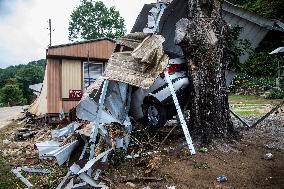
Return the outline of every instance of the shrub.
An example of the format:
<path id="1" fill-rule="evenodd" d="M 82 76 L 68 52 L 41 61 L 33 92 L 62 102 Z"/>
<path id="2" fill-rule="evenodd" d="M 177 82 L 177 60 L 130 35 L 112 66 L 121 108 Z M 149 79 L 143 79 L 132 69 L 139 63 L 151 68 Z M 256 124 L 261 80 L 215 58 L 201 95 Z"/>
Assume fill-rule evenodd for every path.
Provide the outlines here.
<path id="1" fill-rule="evenodd" d="M 280 99 L 284 98 L 284 95 L 281 93 L 277 91 L 272 91 L 264 98 L 269 99 Z"/>

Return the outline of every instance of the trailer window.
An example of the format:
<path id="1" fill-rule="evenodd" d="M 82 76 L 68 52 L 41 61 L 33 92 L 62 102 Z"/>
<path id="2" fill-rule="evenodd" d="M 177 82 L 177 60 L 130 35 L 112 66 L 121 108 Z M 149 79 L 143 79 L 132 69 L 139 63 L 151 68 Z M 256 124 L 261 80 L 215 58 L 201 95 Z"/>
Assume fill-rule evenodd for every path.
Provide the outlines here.
<path id="1" fill-rule="evenodd" d="M 87 63 L 89 62 L 84 62 L 84 74 L 83 78 L 84 86 L 85 90 L 88 87 L 94 82 L 102 75 L 103 71 L 103 63 L 97 63 L 93 62 Z"/>

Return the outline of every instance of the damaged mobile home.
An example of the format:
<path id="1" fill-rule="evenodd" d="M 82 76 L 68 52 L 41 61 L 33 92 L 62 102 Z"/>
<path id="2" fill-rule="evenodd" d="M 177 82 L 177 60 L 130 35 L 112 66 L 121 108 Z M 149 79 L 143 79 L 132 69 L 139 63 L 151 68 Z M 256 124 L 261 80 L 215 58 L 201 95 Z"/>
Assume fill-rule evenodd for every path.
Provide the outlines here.
<path id="1" fill-rule="evenodd" d="M 188 83 L 185 61 L 181 49 L 174 43 L 175 31 L 175 23 L 188 13 L 184 1 L 175 0 L 170 3 L 158 3 L 145 6 L 139 16 L 131 33 L 117 40 L 116 44 L 111 40 L 105 39 L 60 46 L 50 47 L 47 53 L 47 67 L 41 93 L 29 110 L 32 114 L 39 115 L 48 114 L 58 116 L 59 112 L 68 113 L 72 107 L 76 107 L 77 121 L 71 123 L 65 127 L 57 129 L 51 131 L 51 140 L 35 143 L 40 159 L 54 158 L 59 166 L 68 161 L 70 157 L 79 144 L 79 140 L 84 141 L 84 145 L 79 157 L 69 168 L 66 175 L 57 187 L 58 189 L 69 188 L 82 188 L 91 186 L 97 188 L 107 188 L 106 184 L 100 181 L 100 175 L 103 169 L 98 163 L 104 164 L 116 149 L 128 150 L 132 128 L 132 124 L 130 120 L 130 116 L 137 120 L 145 120 L 153 127 L 162 125 L 176 113 L 178 117 L 186 140 L 187 147 L 191 154 L 196 154 L 195 149 L 182 111 L 187 99 L 183 100 Z M 18 170 L 13 169 L 16 176 L 23 180 Z M 31 187 L 31 183 L 25 180 L 26 186 Z M 94 49 L 90 50 L 91 43 L 94 43 Z M 90 61 L 101 65 L 91 65 Z M 105 62 L 108 62 L 103 74 Z M 83 48 L 77 48 L 80 44 Z M 100 50 L 103 46 L 106 50 Z"/>
<path id="2" fill-rule="evenodd" d="M 30 106 L 28 110 L 30 113 L 39 117 L 45 117 L 50 118 L 50 121 L 58 119 L 58 114 L 62 112 L 67 113 L 77 105 L 87 87 L 91 84 L 100 76 L 101 76 L 112 53 L 115 45 L 114 41 L 110 39 L 95 39 L 97 40 L 92 40 L 68 44 L 48 47 L 46 54 L 46 64 L 44 80 L 41 88 L 41 92 L 36 101 Z"/>
<path id="3" fill-rule="evenodd" d="M 178 102 L 174 87 L 167 69 L 169 59 L 168 55 L 164 53 L 162 45 L 164 38 L 159 35 L 138 33 L 129 35 L 120 40 L 128 41 L 132 40 L 138 36 L 140 37 L 140 41 L 132 51 L 115 52 L 110 59 L 106 71 L 86 92 L 76 108 L 77 115 L 78 119 L 90 121 L 82 130 L 75 122 L 66 127 L 59 130 L 52 130 L 52 140 L 42 142 L 36 144 L 40 158 L 54 157 L 60 166 L 66 161 L 78 143 L 78 140 L 70 138 L 70 141 L 65 145 L 60 144 L 60 137 L 73 134 L 77 131 L 85 142 L 85 144 L 79 159 L 80 160 L 85 157 L 86 149 L 89 149 L 88 157 L 89 161 L 82 167 L 76 162 L 70 167 L 65 179 L 60 184 L 57 188 L 62 188 L 71 182 L 72 178 L 77 175 L 81 178 L 82 182 L 76 184 L 103 188 L 107 187 L 97 181 L 101 172 L 100 168 L 93 170 L 93 165 L 97 162 L 106 162 L 109 154 L 117 148 L 126 150 L 129 144 L 132 127 L 129 116 L 132 90 L 138 87 L 146 90 L 154 84 L 156 77 L 160 74 L 160 70 L 165 70 L 165 79 L 169 86 L 171 94 L 174 100 L 189 149 L 193 155 L 195 152 L 189 132 Z M 126 78 L 124 73 L 128 73 Z M 78 187 L 75 183 L 73 187 Z M 127 48 L 132 48 L 128 45 Z"/>
<path id="4" fill-rule="evenodd" d="M 36 146 L 39 152 L 39 158 L 43 159 L 52 157 L 56 159 L 57 163 L 61 165 L 66 162 L 78 144 L 75 133 L 79 134 L 81 138 L 85 141 L 85 144 L 78 161 L 82 160 L 86 155 L 87 148 L 89 151 L 88 157 L 89 161 L 83 165 L 75 162 L 70 168 L 66 176 L 62 181 L 57 188 L 73 185 L 72 188 L 76 188 L 89 185 L 94 187 L 105 188 L 106 186 L 98 181 L 102 169 L 92 167 L 97 162 L 106 162 L 110 153 L 117 149 L 127 149 L 129 144 L 132 127 L 129 116 L 133 99 L 132 94 L 136 91 L 147 91 L 147 96 L 150 91 L 157 90 L 164 85 L 167 89 L 170 97 L 175 105 L 185 136 L 191 154 L 195 154 L 195 152 L 186 122 L 176 95 L 176 90 L 185 86 L 174 84 L 181 79 L 184 78 L 185 72 L 175 78 L 171 78 L 175 71 L 169 74 L 168 66 L 169 62 L 176 65 L 181 65 L 185 63 L 183 59 L 179 57 L 171 58 L 164 50 L 163 44 L 165 40 L 164 36 L 153 34 L 158 31 L 158 24 L 166 5 L 158 3 L 155 12 L 149 12 L 156 23 L 149 22 L 149 26 L 145 28 L 145 33 L 132 33 L 118 40 L 114 52 L 109 60 L 104 74 L 91 84 L 76 107 L 77 119 L 88 121 L 87 125 L 78 125 L 81 123 L 72 123 L 66 127 L 51 132 L 52 140 L 37 143 Z M 159 113 L 155 112 L 155 106 L 148 108 L 148 114 L 154 120 L 159 118 Z M 80 183 L 73 183 L 74 176 L 78 176 L 82 182 Z M 63 141 L 62 137 L 68 138 Z M 160 76 L 160 80 L 155 79 Z M 164 7 L 159 8 L 160 4 Z"/>

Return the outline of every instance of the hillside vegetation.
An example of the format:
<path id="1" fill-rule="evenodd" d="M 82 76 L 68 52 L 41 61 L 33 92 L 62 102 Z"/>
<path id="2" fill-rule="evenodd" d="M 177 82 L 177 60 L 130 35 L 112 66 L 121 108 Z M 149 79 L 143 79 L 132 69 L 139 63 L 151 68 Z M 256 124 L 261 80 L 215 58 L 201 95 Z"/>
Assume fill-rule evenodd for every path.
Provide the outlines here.
<path id="1" fill-rule="evenodd" d="M 16 66 L 10 66 L 4 69 L 0 69 L 0 105 L 9 105 L 13 106 L 18 105 L 23 105 L 31 103 L 34 98 L 33 92 L 29 89 L 29 85 L 40 83 L 43 81 L 44 73 L 45 59 L 40 59 L 42 60 L 33 61 L 25 65 L 21 64 Z"/>

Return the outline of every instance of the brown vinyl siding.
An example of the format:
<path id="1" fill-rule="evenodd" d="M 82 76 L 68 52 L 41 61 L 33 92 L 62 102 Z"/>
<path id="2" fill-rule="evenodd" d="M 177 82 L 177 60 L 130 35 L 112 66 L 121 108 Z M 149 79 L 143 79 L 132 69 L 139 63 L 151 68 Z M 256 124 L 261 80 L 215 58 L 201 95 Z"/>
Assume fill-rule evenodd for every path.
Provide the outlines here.
<path id="1" fill-rule="evenodd" d="M 76 105 L 80 102 L 78 101 L 63 101 L 62 103 L 64 110 L 65 113 L 68 113 L 73 107 L 78 106 Z"/>
<path id="2" fill-rule="evenodd" d="M 82 42 L 49 47 L 46 54 L 47 62 L 47 114 L 60 113 L 63 107 L 65 113 L 68 113 L 71 109 L 77 105 L 79 101 L 74 101 L 69 99 L 69 90 L 83 90 L 83 75 L 82 62 L 87 61 L 90 57 L 90 61 L 107 62 L 111 55 L 115 46 L 115 42 L 111 40 L 107 39 L 101 39 L 99 40 L 93 40 Z"/>
<path id="3" fill-rule="evenodd" d="M 115 46 L 116 45 L 112 42 L 108 40 L 99 40 L 101 41 L 96 41 L 71 45 L 54 47 L 49 47 L 47 55 L 50 56 L 60 56 L 64 57 L 64 56 L 68 57 L 87 58 L 88 56 L 88 51 L 89 53 L 89 57 L 91 58 L 100 59 L 104 59 L 108 60 L 110 57 L 112 53 Z"/>
<path id="4" fill-rule="evenodd" d="M 47 107 L 48 113 L 59 113 L 62 108 L 61 93 L 61 61 L 56 59 L 48 59 L 47 62 L 47 75 L 48 73 L 47 82 L 48 87 L 47 92 Z"/>

